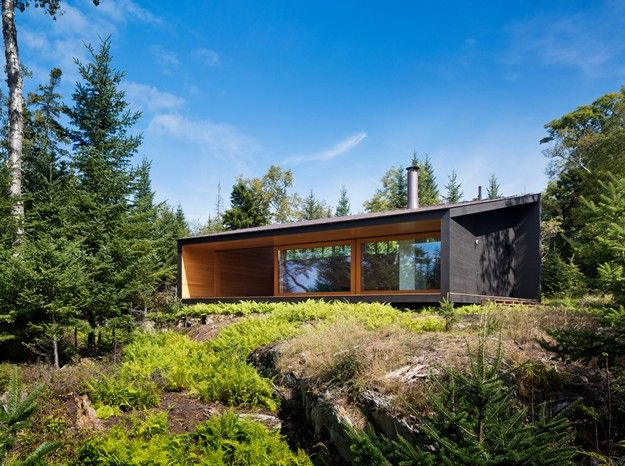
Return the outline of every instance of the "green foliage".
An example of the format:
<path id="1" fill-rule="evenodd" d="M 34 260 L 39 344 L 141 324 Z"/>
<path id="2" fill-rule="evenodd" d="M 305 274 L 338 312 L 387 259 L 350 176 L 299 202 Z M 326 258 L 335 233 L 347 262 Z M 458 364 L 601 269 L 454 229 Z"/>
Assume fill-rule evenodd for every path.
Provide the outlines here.
<path id="1" fill-rule="evenodd" d="M 233 230 L 245 228 L 261 226 L 269 224 L 270 220 L 269 204 L 268 200 L 258 193 L 260 188 L 254 186 L 250 180 L 239 178 L 233 187 L 231 195 L 231 208 L 224 213 L 223 220 L 223 224 L 227 230 Z"/>
<path id="2" fill-rule="evenodd" d="M 428 402 L 433 414 L 420 417 L 420 428 L 412 442 L 402 438 L 393 440 L 378 436 L 373 430 L 363 432 L 351 429 L 350 433 L 353 443 L 354 464 L 406 465 L 411 464 L 436 465 L 440 464 L 485 465 L 521 465 L 570 464 L 577 453 L 571 443 L 572 437 L 567 431 L 566 411 L 552 417 L 548 415 L 546 406 L 542 405 L 538 419 L 530 420 L 526 409 L 515 402 L 512 390 L 504 382 L 506 374 L 502 373 L 500 348 L 491 358 L 486 352 L 485 341 L 483 336 L 476 349 L 470 352 L 469 374 L 453 370 L 447 371 L 444 375 L 433 377 Z"/>
<path id="3" fill-rule="evenodd" d="M 309 194 L 302 200 L 298 215 L 298 220 L 312 220 L 331 217 L 331 211 L 324 201 L 318 200 L 315 196 L 312 189 Z"/>
<path id="4" fill-rule="evenodd" d="M 547 333 L 555 342 L 544 340 L 540 342 L 544 348 L 555 353 L 562 360 L 580 360 L 588 363 L 594 359 L 606 359 L 611 365 L 618 363 L 623 364 L 625 353 L 625 307 L 621 306 L 616 309 L 603 309 L 595 312 L 599 326 L 595 329 L 548 329 Z"/>
<path id="5" fill-rule="evenodd" d="M 566 261 L 575 251 L 570 243 L 580 242 L 591 248 L 594 245 L 579 237 L 581 230 L 589 231 L 594 226 L 589 224 L 584 212 L 587 202 L 597 202 L 602 190 L 600 182 L 606 183 L 612 177 L 622 180 L 625 176 L 625 87 L 619 91 L 601 96 L 589 105 L 583 105 L 546 125 L 548 135 L 540 142 L 551 144 L 545 152 L 551 162 L 548 172 L 552 179 L 542 199 L 544 220 L 558 219 L 561 226 L 561 231 L 554 240 Z M 590 277 L 596 277 L 597 266 L 605 261 L 600 256 L 588 257 L 589 261 L 577 254 L 581 260 L 582 272 Z M 601 253 L 599 247 L 596 252 Z"/>
<path id="6" fill-rule="evenodd" d="M 375 192 L 372 198 L 363 204 L 364 209 L 368 212 L 379 212 L 406 208 L 407 204 L 407 184 L 405 171 L 403 167 L 393 166 L 381 178 L 382 187 Z"/>
<path id="7" fill-rule="evenodd" d="M 292 452 L 279 433 L 271 431 L 261 424 L 253 421 L 241 419 L 232 413 L 224 413 L 198 425 L 193 433 L 174 435 L 166 432 L 166 418 L 163 414 L 138 422 L 130 432 L 126 432 L 120 427 L 115 427 L 105 434 L 93 438 L 83 445 L 79 453 L 80 464 L 89 465 L 115 465 L 148 464 L 161 465 L 184 464 L 237 465 L 311 465 L 310 461 L 303 451 Z"/>
<path id="8" fill-rule="evenodd" d="M 385 173 L 381 179 L 382 187 L 378 189 L 370 200 L 366 201 L 363 205 L 367 212 L 379 212 L 406 208 L 407 204 L 407 187 L 406 172 L 403 166 L 393 166 Z M 423 206 L 440 204 L 440 196 L 437 184 L 435 178 L 434 169 L 428 154 L 421 161 L 416 152 L 413 152 L 410 165 L 419 167 L 418 179 L 419 183 L 419 203 Z"/>
<path id="9" fill-rule="evenodd" d="M 0 464 L 4 464 L 6 459 L 17 439 L 17 434 L 22 430 L 29 425 L 30 419 L 37 408 L 37 399 L 42 391 L 42 387 L 38 387 L 28 393 L 24 391 L 20 381 L 18 368 L 15 367 L 11 376 L 7 390 L 0 399 Z M 12 464 L 30 465 L 41 464 L 45 455 L 58 447 L 58 442 L 47 442 L 40 445 L 35 451 L 31 453 L 24 459 L 12 462 Z"/>
<path id="10" fill-rule="evenodd" d="M 347 216 L 351 214 L 350 208 L 350 204 L 347 192 L 344 184 L 341 188 L 340 195 L 335 212 L 335 216 L 338 217 Z"/>
<path id="11" fill-rule="evenodd" d="M 440 302 L 438 307 L 437 312 L 445 321 L 445 330 L 449 332 L 459 319 L 459 317 L 453 302 L 448 300 L 447 298 L 443 298 Z"/>
<path id="12" fill-rule="evenodd" d="M 418 185 L 419 205 L 424 206 L 437 205 L 441 203 L 440 195 L 435 177 L 434 168 L 429 155 L 426 154 L 422 162 L 415 151 L 413 153 L 412 166 L 419 166 L 418 179 Z"/>
<path id="13" fill-rule="evenodd" d="M 496 199 L 502 196 L 500 192 L 500 185 L 497 178 L 493 172 L 490 177 L 488 182 L 487 191 L 487 199 Z"/>
<path id="14" fill-rule="evenodd" d="M 596 266 L 600 285 L 604 290 L 613 294 L 617 303 L 625 305 L 625 176 L 619 179 L 612 175 L 607 175 L 608 181 L 598 180 L 597 185 L 600 190 L 595 199 L 582 199 L 583 204 L 579 216 L 585 220 L 584 226 L 580 228 L 579 240 L 573 244 L 582 261 L 589 267 Z"/>
<path id="15" fill-rule="evenodd" d="M 461 190 L 461 184 L 458 180 L 455 170 L 452 171 L 448 178 L 448 183 L 445 187 L 446 191 L 445 202 L 450 203 L 456 203 L 461 201 L 463 196 L 463 192 Z"/>
<path id="16" fill-rule="evenodd" d="M 573 257 L 566 261 L 555 251 L 549 251 L 543 259 L 541 280 L 542 292 L 548 297 L 559 298 L 568 297 L 579 297 L 586 291 L 585 278 L 577 265 L 573 261 Z"/>
<path id="17" fill-rule="evenodd" d="M 154 382 L 146 378 L 142 378 L 132 377 L 124 374 L 120 377 L 111 377 L 105 376 L 90 382 L 86 382 L 86 389 L 91 399 L 94 403 L 97 409 L 106 406 L 124 411 L 135 409 L 144 409 L 158 405 L 160 399 L 157 388 Z M 110 414 L 110 409 L 105 408 L 99 412 L 103 414 Z"/>

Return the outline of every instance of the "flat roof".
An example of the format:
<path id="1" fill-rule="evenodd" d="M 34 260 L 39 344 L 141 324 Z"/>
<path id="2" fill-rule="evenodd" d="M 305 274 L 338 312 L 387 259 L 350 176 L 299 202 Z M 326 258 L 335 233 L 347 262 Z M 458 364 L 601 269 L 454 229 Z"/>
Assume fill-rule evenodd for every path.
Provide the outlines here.
<path id="1" fill-rule="evenodd" d="M 318 231 L 384 224 L 407 221 L 439 219 L 449 210 L 451 217 L 519 206 L 540 201 L 540 194 L 528 194 L 492 199 L 469 201 L 451 204 L 444 204 L 420 207 L 416 209 L 402 209 L 390 211 L 370 213 L 278 224 L 227 231 L 206 235 L 186 237 L 178 240 L 179 244 L 190 244 L 254 238 L 311 231 Z"/>

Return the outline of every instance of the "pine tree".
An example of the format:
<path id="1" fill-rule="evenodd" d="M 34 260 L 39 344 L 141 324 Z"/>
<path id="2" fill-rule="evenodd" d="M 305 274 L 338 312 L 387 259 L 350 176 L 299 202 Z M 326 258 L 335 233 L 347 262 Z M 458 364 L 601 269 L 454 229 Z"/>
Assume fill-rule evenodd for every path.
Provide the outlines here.
<path id="1" fill-rule="evenodd" d="M 444 200 L 448 203 L 456 203 L 461 201 L 463 194 L 461 190 L 461 185 L 458 181 L 456 172 L 453 170 L 448 179 L 448 183 L 445 187 L 447 194 Z"/>
<path id="2" fill-rule="evenodd" d="M 489 182 L 487 189 L 487 195 L 488 199 L 496 199 L 500 197 L 501 197 L 500 188 L 496 175 L 494 173 L 490 175 Z"/>
<path id="3" fill-rule="evenodd" d="M 341 189 L 339 200 L 336 207 L 335 216 L 339 217 L 346 216 L 350 215 L 350 205 L 349 200 L 345 186 L 343 185 Z"/>
<path id="4" fill-rule="evenodd" d="M 331 217 L 331 210 L 326 206 L 325 202 L 316 199 L 316 198 L 312 189 L 308 195 L 303 200 L 299 212 L 299 216 L 300 220 L 312 220 Z"/>
<path id="5" fill-rule="evenodd" d="M 469 352 L 469 374 L 456 370 L 448 370 L 445 374 L 433 377 L 427 403 L 433 414 L 420 416 L 419 431 L 413 443 L 404 439 L 392 440 L 379 436 L 370 430 L 366 432 L 350 431 L 353 442 L 352 450 L 356 455 L 353 464 L 394 464 L 503 465 L 519 465 L 570 464 L 578 451 L 572 444 L 572 437 L 567 431 L 568 424 L 566 415 L 572 410 L 572 406 L 554 416 L 550 416 L 546 405 L 540 405 L 538 419 L 530 420 L 526 407 L 519 407 L 514 398 L 513 389 L 504 383 L 509 374 L 503 373 L 501 344 L 494 355 L 488 355 L 485 330 L 479 337 L 477 347 Z"/>
<path id="6" fill-rule="evenodd" d="M 249 181 L 242 178 L 239 178 L 233 187 L 231 195 L 231 208 L 224 213 L 223 220 L 224 227 L 228 230 L 233 230 L 261 226 L 269 224 L 270 220 L 269 204 L 266 198 L 258 195 L 258 191 L 251 186 Z"/>
<path id="7" fill-rule="evenodd" d="M 17 441 L 19 432 L 29 425 L 30 419 L 38 407 L 37 398 L 42 392 L 43 387 L 39 386 L 29 392 L 25 392 L 19 377 L 18 367 L 14 367 L 5 393 L 0 398 L 4 401 L 0 405 L 0 464 L 5 464 L 9 452 Z M 10 464 L 31 465 L 45 464 L 42 457 L 58 447 L 61 442 L 56 441 L 42 443 L 36 450 L 20 461 L 11 461 Z"/>
<path id="8" fill-rule="evenodd" d="M 144 260 L 141 244 L 146 244 L 134 237 L 139 229 L 130 221 L 135 185 L 135 173 L 131 162 L 141 143 L 141 136 L 128 134 L 141 114 L 130 111 L 124 93 L 120 88 L 124 73 L 113 68 L 109 39 L 102 41 L 97 50 L 87 44 L 91 60 L 87 63 L 77 62 L 81 81 L 77 83 L 73 96 L 73 106 L 66 111 L 71 125 L 69 133 L 74 150 L 71 163 L 77 177 L 77 193 L 75 197 L 72 227 L 75 238 L 82 238 L 87 264 L 90 293 L 84 304 L 84 316 L 91 328 L 88 347 L 95 352 L 95 329 L 109 318 L 115 317 L 132 307 L 133 300 L 141 286 Z"/>
<path id="9" fill-rule="evenodd" d="M 402 167 L 393 166 L 387 171 L 381 179 L 382 187 L 378 189 L 371 199 L 365 202 L 363 206 L 367 212 L 379 212 L 406 208 L 407 204 L 407 183 L 405 171 Z"/>
<path id="10" fill-rule="evenodd" d="M 419 174 L 418 178 L 419 182 L 418 188 L 419 192 L 419 205 L 426 206 L 436 205 L 440 204 L 440 195 L 435 178 L 434 169 L 430 157 L 426 154 L 422 162 L 419 158 L 416 152 L 413 152 L 413 158 L 412 160 L 413 166 L 419 166 Z"/>

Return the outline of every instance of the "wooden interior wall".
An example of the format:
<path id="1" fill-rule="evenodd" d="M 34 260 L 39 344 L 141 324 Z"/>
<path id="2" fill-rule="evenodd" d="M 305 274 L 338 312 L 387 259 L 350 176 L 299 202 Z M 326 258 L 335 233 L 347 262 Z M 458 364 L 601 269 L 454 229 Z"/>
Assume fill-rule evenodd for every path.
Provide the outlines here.
<path id="1" fill-rule="evenodd" d="M 182 289 L 181 298 L 197 298 L 212 297 L 216 296 L 215 281 L 215 251 L 204 248 L 191 245 L 182 247 L 182 268 L 181 285 Z"/>
<path id="2" fill-rule="evenodd" d="M 217 284 L 216 288 L 217 296 L 272 296 L 274 292 L 274 267 L 273 248 L 268 247 L 264 248 L 257 248 L 237 250 L 216 251 L 218 273 L 216 275 Z"/>

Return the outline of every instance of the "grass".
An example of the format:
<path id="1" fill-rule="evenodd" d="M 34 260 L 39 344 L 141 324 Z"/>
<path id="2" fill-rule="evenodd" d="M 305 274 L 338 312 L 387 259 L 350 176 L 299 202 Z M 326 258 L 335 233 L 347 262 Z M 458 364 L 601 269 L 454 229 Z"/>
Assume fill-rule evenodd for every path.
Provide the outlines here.
<path id="1" fill-rule="evenodd" d="M 270 380 L 261 376 L 246 360 L 253 350 L 273 342 L 286 340 L 320 325 L 329 326 L 339 323 L 353 323 L 369 330 L 393 326 L 409 332 L 434 331 L 444 328 L 444 320 L 430 313 L 422 314 L 406 313 L 384 304 L 350 304 L 339 302 L 327 303 L 315 301 L 308 301 L 301 303 L 246 303 L 226 305 L 222 308 L 227 313 L 246 316 L 243 320 L 221 329 L 214 339 L 199 343 L 173 331 L 138 335 L 134 342 L 125 347 L 119 374 L 113 378 L 104 378 L 91 382 L 87 388 L 100 413 L 111 413 L 105 406 L 123 410 L 142 409 L 159 404 L 157 389 L 168 391 L 186 391 L 206 402 L 215 401 L 231 406 L 256 407 L 277 410 L 278 404 L 272 394 L 273 388 Z M 184 315 L 202 315 L 220 310 L 219 305 L 191 305 Z"/>

